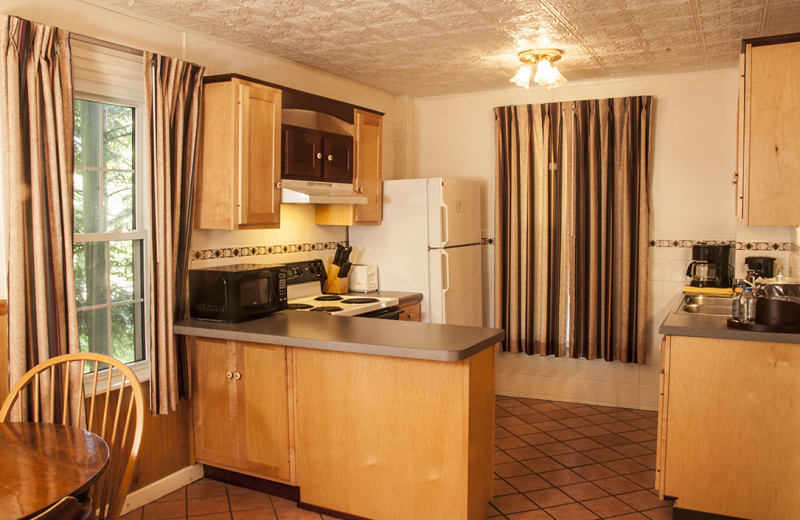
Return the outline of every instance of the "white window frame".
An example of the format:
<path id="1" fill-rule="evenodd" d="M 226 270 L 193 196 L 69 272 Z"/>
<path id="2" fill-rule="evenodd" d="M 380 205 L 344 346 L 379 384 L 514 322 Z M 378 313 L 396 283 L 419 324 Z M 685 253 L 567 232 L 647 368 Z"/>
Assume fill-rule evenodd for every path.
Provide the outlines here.
<path id="1" fill-rule="evenodd" d="M 145 161 L 144 136 L 144 104 L 140 102 L 110 97 L 76 90 L 72 98 L 131 107 L 134 111 L 134 194 L 136 202 L 134 209 L 135 226 L 133 231 L 127 232 L 112 231 L 107 233 L 73 233 L 73 243 L 141 240 L 142 248 L 142 286 L 143 314 L 141 335 L 143 340 L 144 360 L 131 362 L 127 365 L 134 373 L 140 382 L 149 381 L 151 376 L 150 367 L 150 261 L 150 243 L 148 214 L 149 208 Z M 88 389 L 93 382 L 93 372 L 89 372 L 84 375 L 84 384 Z M 112 302 L 97 307 L 115 306 Z M 91 305 L 81 309 L 92 309 Z"/>

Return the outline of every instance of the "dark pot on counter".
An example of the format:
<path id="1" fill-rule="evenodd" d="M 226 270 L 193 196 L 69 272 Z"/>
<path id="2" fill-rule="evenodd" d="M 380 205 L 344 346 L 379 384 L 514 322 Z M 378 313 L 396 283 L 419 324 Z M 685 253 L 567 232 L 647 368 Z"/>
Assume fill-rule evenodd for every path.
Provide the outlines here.
<path id="1" fill-rule="evenodd" d="M 757 324 L 778 327 L 800 324 L 800 303 L 788 300 L 769 298 L 758 298 L 756 302 L 756 313 L 755 320 Z"/>

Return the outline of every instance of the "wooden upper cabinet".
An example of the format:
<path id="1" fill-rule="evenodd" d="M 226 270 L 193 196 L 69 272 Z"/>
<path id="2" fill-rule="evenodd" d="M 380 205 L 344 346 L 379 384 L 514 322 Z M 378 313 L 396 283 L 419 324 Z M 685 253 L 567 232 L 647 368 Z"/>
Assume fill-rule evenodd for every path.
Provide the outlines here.
<path id="1" fill-rule="evenodd" d="M 355 191 L 366 196 L 368 201 L 365 205 L 355 205 L 355 215 L 354 224 L 380 224 L 382 215 L 382 116 L 356 109 L 355 114 L 355 146 L 356 164 L 354 180 Z"/>
<path id="2" fill-rule="evenodd" d="M 280 223 L 280 156 L 281 90 L 234 77 L 226 81 L 207 83 L 205 87 L 205 107 L 201 153 L 201 166 L 197 189 L 196 228 L 211 229 L 278 228 Z"/>
<path id="3" fill-rule="evenodd" d="M 355 158 L 353 184 L 354 190 L 368 199 L 366 204 L 345 205 L 341 204 L 317 205 L 316 212 L 316 223 L 327 225 L 375 225 L 380 224 L 382 217 L 382 147 L 383 143 L 382 116 L 365 110 L 354 109 L 354 154 Z"/>
<path id="4" fill-rule="evenodd" d="M 739 108 L 737 154 L 737 216 L 746 225 L 800 225 L 800 152 L 800 88 L 800 34 L 766 39 L 745 40 L 740 68 L 741 74 Z"/>

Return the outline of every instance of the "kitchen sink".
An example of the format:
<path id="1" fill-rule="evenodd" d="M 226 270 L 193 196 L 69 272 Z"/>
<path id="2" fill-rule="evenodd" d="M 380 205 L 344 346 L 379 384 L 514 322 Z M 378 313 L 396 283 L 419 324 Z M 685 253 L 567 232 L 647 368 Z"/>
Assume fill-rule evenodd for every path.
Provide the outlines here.
<path id="1" fill-rule="evenodd" d="M 730 316 L 731 312 L 731 298 L 724 296 L 698 295 L 684 295 L 683 299 L 675 312 L 678 314 L 693 314 L 717 316 Z"/>

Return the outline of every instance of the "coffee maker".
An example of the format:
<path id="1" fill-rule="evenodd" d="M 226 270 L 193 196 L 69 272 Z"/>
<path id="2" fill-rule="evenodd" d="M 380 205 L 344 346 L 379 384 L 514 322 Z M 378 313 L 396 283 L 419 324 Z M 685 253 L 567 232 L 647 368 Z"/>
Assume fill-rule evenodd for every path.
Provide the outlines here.
<path id="1" fill-rule="evenodd" d="M 687 275 L 691 278 L 690 285 L 694 287 L 703 287 L 726 288 L 732 287 L 733 275 L 732 249 L 730 244 L 722 244 L 707 242 L 692 245 L 692 261 L 687 268 Z"/>
<path id="2" fill-rule="evenodd" d="M 752 282 L 753 279 L 760 278 L 772 278 L 774 274 L 774 270 L 775 258 L 769 257 L 745 257 L 745 263 L 747 266 L 747 279 Z"/>

